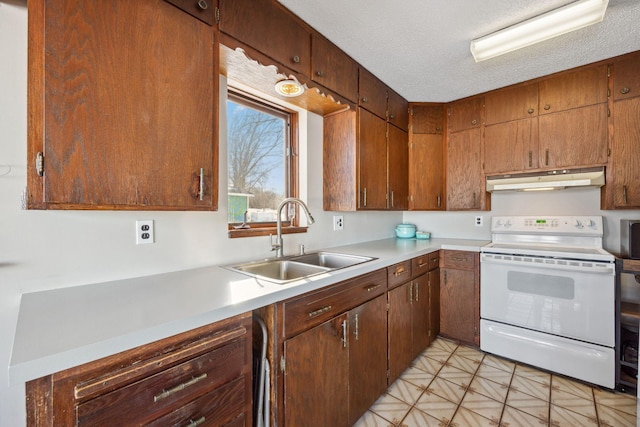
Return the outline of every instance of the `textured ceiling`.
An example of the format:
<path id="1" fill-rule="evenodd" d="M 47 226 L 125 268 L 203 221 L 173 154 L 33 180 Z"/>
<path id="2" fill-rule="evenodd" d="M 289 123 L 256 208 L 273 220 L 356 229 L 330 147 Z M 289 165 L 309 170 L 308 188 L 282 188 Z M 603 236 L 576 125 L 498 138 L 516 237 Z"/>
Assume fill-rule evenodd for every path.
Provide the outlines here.
<path id="1" fill-rule="evenodd" d="M 471 40 L 572 2 L 568 0 L 398 0 L 279 0 L 282 4 L 325 36 L 409 101 L 447 102 L 633 51 L 640 50 L 640 0 L 610 0 L 603 22 L 545 42 L 476 64 L 468 48 Z"/>

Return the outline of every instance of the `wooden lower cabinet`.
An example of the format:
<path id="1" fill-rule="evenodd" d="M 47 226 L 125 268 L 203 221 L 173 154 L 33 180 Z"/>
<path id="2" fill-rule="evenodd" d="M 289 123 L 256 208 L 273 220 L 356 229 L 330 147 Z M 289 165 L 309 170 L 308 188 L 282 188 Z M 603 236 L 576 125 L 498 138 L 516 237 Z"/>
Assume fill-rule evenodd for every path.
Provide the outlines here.
<path id="1" fill-rule="evenodd" d="M 219 426 L 252 426 L 252 366 L 251 336 L 252 324 L 251 313 L 246 313 L 220 322 L 41 378 L 27 383 L 27 427 L 114 426 L 156 426 L 179 425 Z"/>
<path id="2" fill-rule="evenodd" d="M 440 261 L 440 304 L 442 308 L 440 312 L 440 335 L 479 347 L 479 254 L 474 252 L 449 250 L 442 250 Z"/>

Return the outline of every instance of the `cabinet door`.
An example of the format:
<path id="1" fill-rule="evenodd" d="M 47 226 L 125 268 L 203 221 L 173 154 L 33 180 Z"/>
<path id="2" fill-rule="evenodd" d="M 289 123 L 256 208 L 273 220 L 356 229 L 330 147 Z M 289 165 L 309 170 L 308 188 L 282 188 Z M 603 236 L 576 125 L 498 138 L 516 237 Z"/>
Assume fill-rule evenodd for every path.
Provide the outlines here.
<path id="1" fill-rule="evenodd" d="M 413 280 L 412 284 L 413 288 L 412 317 L 412 360 L 418 356 L 429 346 L 431 338 L 429 334 L 430 329 L 429 324 L 430 317 L 429 284 L 429 275 L 425 274 Z"/>
<path id="2" fill-rule="evenodd" d="M 614 80 L 613 89 L 614 100 L 618 100 L 640 96 L 640 73 L 637 71 L 640 70 L 640 54 L 634 54 L 636 55 L 626 57 L 614 63 L 613 72 L 613 76 Z"/>
<path id="3" fill-rule="evenodd" d="M 360 67 L 359 72 L 359 106 L 366 109 L 381 118 L 386 120 L 387 108 L 387 88 L 385 84 L 364 68 Z"/>
<path id="4" fill-rule="evenodd" d="M 543 115 L 580 107 L 603 103 L 607 103 L 608 87 L 608 76 L 607 65 L 598 65 L 600 66 L 586 68 L 552 77 L 539 82 L 539 114 Z"/>
<path id="5" fill-rule="evenodd" d="M 489 125 L 527 118 L 538 115 L 538 84 L 526 84 L 491 92 L 485 95 L 485 125 Z"/>
<path id="6" fill-rule="evenodd" d="M 479 345 L 477 329 L 478 318 L 476 307 L 476 296 L 475 275 L 474 271 L 461 270 L 446 268 L 441 268 L 440 304 L 442 308 L 440 312 L 440 333 L 449 337 L 455 339 L 468 343 L 473 343 Z"/>
<path id="7" fill-rule="evenodd" d="M 444 105 L 425 105 L 415 104 L 410 107 L 411 111 L 411 132 L 414 134 L 437 134 L 442 135 L 444 126 Z"/>
<path id="8" fill-rule="evenodd" d="M 312 80 L 320 84 L 353 102 L 357 102 L 358 86 L 358 64 L 339 48 L 323 37 L 314 33 L 312 36 Z"/>
<path id="9" fill-rule="evenodd" d="M 407 131 L 408 127 L 408 103 L 405 99 L 395 92 L 387 88 L 388 94 L 388 121 L 394 125 L 406 131 Z"/>
<path id="10" fill-rule="evenodd" d="M 358 166 L 359 176 L 359 209 L 387 209 L 387 186 L 386 121 L 362 108 L 359 108 Z"/>
<path id="11" fill-rule="evenodd" d="M 389 180 L 388 184 L 389 198 L 389 208 L 393 210 L 408 210 L 408 133 L 390 124 L 387 125 L 388 133 L 388 172 Z"/>
<path id="12" fill-rule="evenodd" d="M 349 312 L 349 411 L 349 425 L 354 425 L 361 415 L 365 413 L 387 388 L 387 331 L 386 298 L 384 294 L 354 309 Z"/>
<path id="13" fill-rule="evenodd" d="M 276 1 L 270 0 L 220 0 L 220 30 L 275 60 L 281 64 L 305 75 L 309 75 L 311 51 L 311 39 L 310 32 L 303 27 L 300 20 L 293 15 Z"/>
<path id="14" fill-rule="evenodd" d="M 483 209 L 484 185 L 481 164 L 481 128 L 474 128 L 449 134 L 449 140 L 447 146 L 447 163 L 446 184 L 447 206 L 448 210 Z"/>
<path id="15" fill-rule="evenodd" d="M 615 139 L 612 152 L 612 170 L 613 182 L 608 183 L 607 186 L 613 186 L 613 203 L 615 208 L 640 208 L 640 101 L 639 97 L 614 102 Z"/>
<path id="16" fill-rule="evenodd" d="M 607 104 L 599 104 L 586 107 L 578 108 L 557 113 L 544 115 L 539 117 L 539 129 L 540 167 L 550 168 L 604 165 L 608 159 L 607 119 L 608 111 Z"/>
<path id="17" fill-rule="evenodd" d="M 412 282 L 408 282 L 403 285 L 396 288 L 388 292 L 388 332 L 389 374 L 388 383 L 391 384 L 397 379 L 413 360 L 412 347 L 412 340 L 411 305 L 413 294 Z"/>
<path id="18" fill-rule="evenodd" d="M 485 126 L 484 131 L 484 172 L 488 175 L 522 171 L 538 167 L 538 152 L 537 145 L 538 117 L 529 119 L 517 120 Z"/>
<path id="19" fill-rule="evenodd" d="M 340 426 L 348 426 L 349 386 L 349 366 L 347 342 L 347 314 L 337 317 L 285 341 L 284 346 L 285 359 L 284 390 L 285 418 L 287 426 L 307 426 L 311 427 Z"/>
<path id="20" fill-rule="evenodd" d="M 323 119 L 323 209 L 327 211 L 356 211 L 358 196 L 357 183 L 357 112 L 351 109 L 346 111 L 330 115 Z"/>
<path id="21" fill-rule="evenodd" d="M 482 113 L 484 101 L 482 97 L 476 97 L 451 103 L 448 107 L 448 128 L 449 132 L 456 132 L 473 128 L 479 128 L 482 123 Z"/>
<path id="22" fill-rule="evenodd" d="M 432 342 L 439 335 L 440 331 L 440 269 L 436 269 L 429 272 L 429 322 L 430 338 Z"/>
<path id="23" fill-rule="evenodd" d="M 440 210 L 444 209 L 443 140 L 443 136 L 436 134 L 412 134 L 409 150 L 409 208 L 412 210 Z"/>
<path id="24" fill-rule="evenodd" d="M 29 3 L 30 26 L 29 107 L 29 141 L 30 165 L 40 151 L 44 156 L 44 176 L 38 176 L 33 168 L 29 168 L 29 208 L 114 209 L 175 209 L 208 210 L 217 209 L 217 76 L 211 72 L 217 68 L 217 51 L 213 28 L 170 4 L 159 0 L 85 2 L 78 0 L 64 0 L 57 2 L 35 0 Z"/>

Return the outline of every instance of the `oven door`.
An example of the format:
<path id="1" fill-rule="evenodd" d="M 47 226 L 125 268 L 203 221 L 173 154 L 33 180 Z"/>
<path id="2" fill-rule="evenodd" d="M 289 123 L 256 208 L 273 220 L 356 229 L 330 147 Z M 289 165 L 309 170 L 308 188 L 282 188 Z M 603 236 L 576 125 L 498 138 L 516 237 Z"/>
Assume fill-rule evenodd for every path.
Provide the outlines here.
<path id="1" fill-rule="evenodd" d="M 615 268 L 614 263 L 567 260 L 497 254 L 483 253 L 481 257 L 481 318 L 555 335 L 610 347 L 615 346 Z"/>

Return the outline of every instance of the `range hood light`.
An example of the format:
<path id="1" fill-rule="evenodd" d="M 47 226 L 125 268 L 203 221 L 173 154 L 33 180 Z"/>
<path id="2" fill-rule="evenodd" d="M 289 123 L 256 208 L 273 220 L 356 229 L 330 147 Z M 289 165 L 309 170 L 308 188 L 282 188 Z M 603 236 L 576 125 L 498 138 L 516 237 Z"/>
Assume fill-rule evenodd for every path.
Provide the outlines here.
<path id="1" fill-rule="evenodd" d="M 550 191 L 563 189 L 567 188 L 563 186 L 561 187 L 549 187 L 529 188 L 525 188 L 521 190 L 523 191 Z"/>
<path id="2" fill-rule="evenodd" d="M 564 189 L 570 187 L 602 187 L 605 183 L 604 168 L 590 168 L 584 169 L 553 171 L 534 173 L 528 173 L 514 174 L 502 176 L 488 176 L 486 179 L 486 191 L 490 192 L 499 191 L 534 191 L 557 190 Z"/>
<path id="3" fill-rule="evenodd" d="M 579 0 L 559 8 L 482 37 L 473 40 L 470 45 L 471 52 L 476 62 L 485 60 L 571 32 L 602 21 L 608 4 L 608 0 Z"/>

